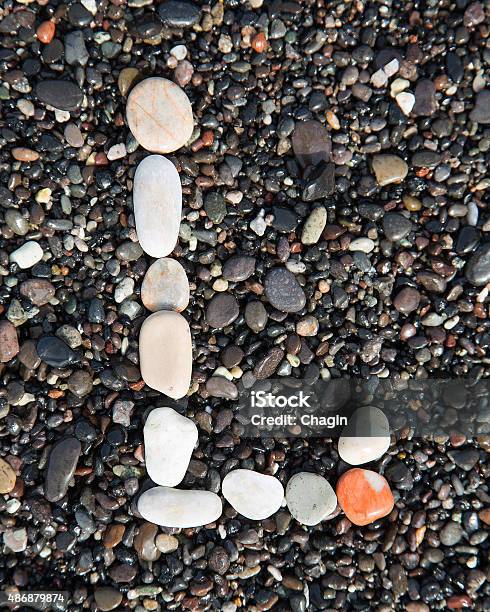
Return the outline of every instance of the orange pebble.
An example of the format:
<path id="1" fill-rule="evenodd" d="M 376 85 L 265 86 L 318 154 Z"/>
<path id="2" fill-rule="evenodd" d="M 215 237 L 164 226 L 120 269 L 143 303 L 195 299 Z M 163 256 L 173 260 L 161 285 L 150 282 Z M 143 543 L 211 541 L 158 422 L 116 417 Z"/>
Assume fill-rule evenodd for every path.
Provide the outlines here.
<path id="1" fill-rule="evenodd" d="M 263 52 L 267 49 L 268 43 L 264 33 L 262 32 L 256 35 L 253 39 L 251 45 L 254 50 L 258 53 L 262 53 Z"/>
<path id="2" fill-rule="evenodd" d="M 37 37 L 39 41 L 45 44 L 49 44 L 52 40 L 55 34 L 56 28 L 54 21 L 47 20 L 40 24 L 36 31 Z"/>
<path id="3" fill-rule="evenodd" d="M 389 514 L 394 507 L 394 498 L 388 483 L 384 477 L 374 471 L 357 468 L 353 468 L 344 473 L 338 481 L 336 491 L 339 504 L 349 520 L 355 525 L 362 526 L 369 524 Z"/>
<path id="4" fill-rule="evenodd" d="M 212 130 L 206 130 L 202 135 L 202 140 L 203 144 L 207 147 L 212 145 L 214 141 L 214 134 Z"/>

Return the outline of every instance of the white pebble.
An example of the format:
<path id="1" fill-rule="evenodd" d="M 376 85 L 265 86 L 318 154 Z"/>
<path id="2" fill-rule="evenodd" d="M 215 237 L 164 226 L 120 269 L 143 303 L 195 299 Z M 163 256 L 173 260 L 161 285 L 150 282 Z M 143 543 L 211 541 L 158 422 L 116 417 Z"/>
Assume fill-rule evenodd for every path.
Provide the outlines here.
<path id="1" fill-rule="evenodd" d="M 383 70 L 384 69 L 378 69 L 371 77 L 371 84 L 376 88 L 380 88 L 384 86 L 387 82 L 388 78 L 386 74 Z"/>
<path id="2" fill-rule="evenodd" d="M 374 249 L 375 245 L 374 241 L 368 238 L 364 237 L 360 237 L 353 240 L 349 245 L 349 250 L 353 252 L 360 251 L 366 253 L 370 253 Z"/>
<path id="3" fill-rule="evenodd" d="M 25 269 L 30 268 L 43 259 L 43 251 L 38 242 L 32 241 L 27 241 L 20 247 L 10 254 L 10 260 L 18 265 L 20 268 Z"/>
<path id="4" fill-rule="evenodd" d="M 267 518 L 280 509 L 284 496 L 284 490 L 279 480 L 272 476 L 265 475 L 248 469 L 236 469 L 226 475 L 222 483 L 222 494 L 235 510 L 247 518 L 254 520 L 261 520 Z"/>
<path id="5" fill-rule="evenodd" d="M 187 55 L 187 48 L 183 45 L 177 45 L 170 50 L 171 55 L 180 61 L 185 59 Z"/>
<path id="6" fill-rule="evenodd" d="M 116 303 L 121 303 L 127 298 L 133 294 L 135 282 L 132 278 L 126 277 L 118 284 L 115 290 L 114 294 L 114 298 Z"/>
<path id="7" fill-rule="evenodd" d="M 125 144 L 123 143 L 118 143 L 120 144 L 113 145 L 109 150 L 107 154 L 107 157 L 109 161 L 111 161 L 125 157 L 127 153 Z"/>
<path id="8" fill-rule="evenodd" d="M 160 486 L 144 491 L 138 501 L 138 510 L 144 519 L 161 526 L 179 528 L 189 528 L 202 526 L 216 521 L 222 513 L 222 502 L 218 495 L 208 491 L 198 490 L 181 490 Z"/>
<path id="9" fill-rule="evenodd" d="M 408 116 L 412 110 L 414 106 L 415 102 L 415 97 L 412 93 L 408 92 L 399 92 L 395 97 L 397 103 L 400 108 L 404 114 Z"/>
<path id="10" fill-rule="evenodd" d="M 385 65 L 383 69 L 385 73 L 388 77 L 390 77 L 397 73 L 399 69 L 399 63 L 397 59 L 392 59 L 389 63 Z"/>

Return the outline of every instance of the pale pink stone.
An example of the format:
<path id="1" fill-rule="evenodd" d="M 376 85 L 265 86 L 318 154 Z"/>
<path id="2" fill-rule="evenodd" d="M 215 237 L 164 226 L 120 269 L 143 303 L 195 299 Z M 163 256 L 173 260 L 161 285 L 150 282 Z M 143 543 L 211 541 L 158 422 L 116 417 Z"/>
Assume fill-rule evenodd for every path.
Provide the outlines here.
<path id="1" fill-rule="evenodd" d="M 150 151 L 160 153 L 166 153 L 175 151 L 187 143 L 193 133 L 193 118 L 191 104 L 186 94 L 177 84 L 167 79 L 158 77 L 151 77 L 140 82 L 134 87 L 128 97 L 126 109 L 126 114 L 129 127 L 134 136 L 141 146 Z"/>
<path id="2" fill-rule="evenodd" d="M 143 303 L 147 309 L 153 312 L 161 310 L 174 310 L 179 312 L 185 309 L 188 305 L 190 292 L 187 276 L 183 267 L 178 261 L 170 258 L 161 258 L 154 262 L 148 269 L 144 278 L 141 289 L 141 298 Z"/>
<path id="3" fill-rule="evenodd" d="M 165 394 L 175 400 L 184 397 L 189 389 L 192 371 L 192 343 L 189 325 L 184 317 L 176 312 L 168 311 L 160 311 L 149 316 L 144 322 L 141 328 L 139 340 L 140 366 L 142 378 L 148 386 Z"/>

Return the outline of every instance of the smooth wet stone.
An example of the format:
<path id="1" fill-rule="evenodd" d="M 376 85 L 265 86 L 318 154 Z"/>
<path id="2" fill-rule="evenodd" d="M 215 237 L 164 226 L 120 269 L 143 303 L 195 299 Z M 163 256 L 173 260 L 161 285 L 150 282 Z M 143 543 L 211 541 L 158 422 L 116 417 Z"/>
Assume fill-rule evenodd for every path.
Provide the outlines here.
<path id="1" fill-rule="evenodd" d="M 208 304 L 206 311 L 206 320 L 209 325 L 214 328 L 219 329 L 226 327 L 235 321 L 239 314 L 239 306 L 235 297 L 229 293 L 216 293 Z"/>
<path id="2" fill-rule="evenodd" d="M 10 493 L 14 489 L 16 482 L 16 476 L 14 471 L 10 465 L 4 459 L 0 458 L 0 494 L 2 495 Z"/>
<path id="3" fill-rule="evenodd" d="M 155 538 L 158 532 L 158 527 L 152 523 L 145 523 L 140 526 L 138 532 L 133 541 L 133 546 L 140 559 L 152 562 L 157 560 L 161 555 L 161 553 L 156 546 L 155 542 Z"/>
<path id="4" fill-rule="evenodd" d="M 295 127 L 292 137 L 292 144 L 294 153 L 300 165 L 304 168 L 311 166 L 315 166 L 323 161 L 325 162 L 329 161 L 331 149 L 331 141 L 326 127 L 317 121 L 312 120 L 304 122 L 298 122 Z"/>
<path id="5" fill-rule="evenodd" d="M 147 309 L 153 312 L 161 310 L 172 310 L 179 312 L 184 311 L 189 302 L 190 293 L 187 275 L 181 264 L 176 260 L 169 258 L 163 258 L 156 261 L 148 268 L 141 287 L 141 298 L 144 305 Z"/>
<path id="6" fill-rule="evenodd" d="M 189 388 L 192 370 L 192 344 L 189 326 L 185 318 L 176 312 L 168 311 L 160 311 L 151 315 L 144 321 L 140 331 L 139 344 L 140 366 L 142 378 L 148 386 L 165 394 L 175 400 L 185 396 Z"/>
<path id="7" fill-rule="evenodd" d="M 35 89 L 36 95 L 42 102 L 60 110 L 69 111 L 74 111 L 80 108 L 83 100 L 83 92 L 74 82 L 63 80 L 48 79 L 40 82 Z"/>
<path id="8" fill-rule="evenodd" d="M 73 477 L 81 451 L 81 444 L 79 440 L 73 437 L 69 437 L 61 440 L 53 445 L 49 457 L 44 486 L 44 492 L 45 496 L 48 501 L 55 502 L 60 500 L 66 495 L 70 481 Z"/>
<path id="9" fill-rule="evenodd" d="M 385 186 L 394 183 L 400 183 L 406 176 L 408 172 L 408 167 L 405 161 L 396 155 L 387 154 L 375 155 L 371 163 L 375 174 L 377 183 L 381 186 Z"/>
<path id="10" fill-rule="evenodd" d="M 268 319 L 268 315 L 264 305 L 258 301 L 253 301 L 248 303 L 245 308 L 245 320 L 250 329 L 256 333 L 260 333 L 265 327 Z"/>
<path id="11" fill-rule="evenodd" d="M 113 588 L 109 587 L 100 587 L 95 589 L 94 596 L 97 607 L 103 612 L 109 612 L 116 609 L 121 603 L 123 596 L 119 591 Z"/>
<path id="12" fill-rule="evenodd" d="M 399 241 L 408 236 L 408 235 L 412 229 L 412 222 L 404 216 L 398 213 L 388 213 L 383 217 L 382 222 L 384 232 L 387 239 L 393 242 Z"/>
<path id="13" fill-rule="evenodd" d="M 169 0 L 158 5 L 158 13 L 164 25 L 176 28 L 185 28 L 190 27 L 198 22 L 200 18 L 200 10 L 198 6 L 189 2 L 174 0 Z"/>
<path id="14" fill-rule="evenodd" d="M 390 429 L 388 420 L 384 413 L 378 408 L 374 406 L 363 406 L 355 411 L 350 417 L 347 425 L 343 430 L 339 439 L 338 446 L 338 452 L 343 461 L 351 465 L 361 465 L 379 459 L 388 449 L 390 445 Z"/>
<path id="15" fill-rule="evenodd" d="M 226 399 L 233 400 L 237 399 L 238 395 L 238 390 L 235 384 L 225 378 L 221 376 L 212 376 L 207 380 L 206 385 L 206 390 L 211 397 L 216 397 Z"/>
<path id="16" fill-rule="evenodd" d="M 308 175 L 302 197 L 305 202 L 313 201 L 319 199 L 325 198 L 331 195 L 335 192 L 335 165 L 332 163 L 320 162 Z"/>
<path id="17" fill-rule="evenodd" d="M 394 507 L 394 498 L 388 483 L 384 477 L 372 471 L 359 468 L 353 468 L 344 473 L 340 478 L 337 484 L 336 491 L 339 504 L 349 520 L 355 525 L 362 526 L 369 524 L 389 514 Z"/>
<path id="18" fill-rule="evenodd" d="M 297 312 L 304 308 L 306 301 L 306 297 L 302 288 L 293 273 L 285 268 L 277 267 L 270 270 L 267 274 L 265 280 L 265 292 L 268 299 L 273 307 L 282 312 Z"/>
<path id="19" fill-rule="evenodd" d="M 158 153 L 167 153 L 175 151 L 185 145 L 192 135 L 193 127 L 193 118 L 191 105 L 187 96 L 179 86 L 170 80 L 159 77 L 152 77 L 142 81 L 133 87 L 127 99 L 126 114 L 129 127 L 135 138 L 141 146 L 150 151 Z"/>
<path id="20" fill-rule="evenodd" d="M 179 174 L 172 162 L 160 155 L 150 155 L 140 162 L 136 170 L 134 178 L 133 201 L 136 229 L 140 245 L 145 252 L 155 258 L 164 257 L 174 249 L 178 239 L 182 208 L 182 192 Z"/>
<path id="21" fill-rule="evenodd" d="M 0 363 L 6 363 L 15 357 L 19 352 L 19 345 L 16 328 L 10 321 L 2 320 L 0 323 Z"/>
<path id="22" fill-rule="evenodd" d="M 44 336 L 37 342 L 36 349 L 40 359 L 52 367 L 61 368 L 66 367 L 72 364 L 77 363 L 80 359 L 79 355 L 74 351 L 61 339 L 55 336 Z"/>
<path id="23" fill-rule="evenodd" d="M 486 91 L 479 92 L 476 96 L 475 103 L 474 107 L 470 113 L 470 119 L 478 123 L 485 124 L 490 124 L 490 90 L 484 90 Z"/>
<path id="24" fill-rule="evenodd" d="M 413 288 L 409 287 L 405 287 L 397 294 L 393 301 L 393 304 L 397 311 L 401 312 L 404 314 L 408 314 L 414 311 L 418 308 L 420 301 L 420 295 L 419 291 Z"/>
<path id="25" fill-rule="evenodd" d="M 473 226 L 468 225 L 462 227 L 458 234 L 456 242 L 455 247 L 456 252 L 461 255 L 469 253 L 476 249 L 479 244 L 480 240 L 480 232 Z"/>
<path id="26" fill-rule="evenodd" d="M 285 495 L 288 508 L 292 516 L 299 522 L 305 525 L 316 525 L 327 518 L 336 509 L 337 503 L 337 498 L 333 489 L 326 479 L 316 474 L 308 472 L 301 472 L 294 475 L 287 483 Z"/>
<path id="27" fill-rule="evenodd" d="M 418 81 L 414 94 L 415 96 L 415 104 L 412 111 L 415 116 L 430 116 L 434 114 L 438 108 L 438 105 L 436 97 L 436 89 L 434 83 L 426 79 Z"/>
<path id="28" fill-rule="evenodd" d="M 215 493 L 199 490 L 182 490 L 159 486 L 143 492 L 138 501 L 138 511 L 144 519 L 151 522 L 164 527 L 183 528 L 189 528 L 202 526 L 212 523 L 218 519 L 222 512 L 222 501 Z"/>
<path id="29" fill-rule="evenodd" d="M 312 210 L 305 223 L 301 237 L 301 242 L 306 245 L 316 244 L 319 240 L 327 222 L 327 212 L 325 208 L 321 206 Z"/>
<path id="30" fill-rule="evenodd" d="M 19 290 L 21 295 L 29 300 L 37 306 L 42 306 L 48 303 L 55 295 L 55 288 L 52 283 L 45 279 L 30 279 L 21 283 Z"/>
<path id="31" fill-rule="evenodd" d="M 198 433 L 196 425 L 189 419 L 181 415 L 169 406 L 151 410 L 144 427 L 145 461 L 147 471 L 151 479 L 157 484 L 172 487 L 178 485 L 183 479 L 187 470 L 195 445 L 198 439 Z"/>
<path id="32" fill-rule="evenodd" d="M 43 251 L 38 242 L 32 241 L 28 241 L 10 254 L 10 260 L 21 268 L 24 269 L 30 268 L 40 261 L 43 256 Z"/>
<path id="33" fill-rule="evenodd" d="M 481 286 L 490 282 L 490 241 L 477 249 L 468 262 L 464 272 L 466 278 L 472 285 Z"/>
<path id="34" fill-rule="evenodd" d="M 237 469 L 228 473 L 222 481 L 222 494 L 235 510 L 247 518 L 255 520 L 262 520 L 277 512 L 281 506 L 284 496 L 283 487 L 279 480 L 274 477 L 250 470 L 244 469 Z"/>
<path id="35" fill-rule="evenodd" d="M 256 262 L 254 257 L 242 255 L 235 255 L 228 259 L 224 264 L 222 274 L 225 279 L 232 282 L 240 282 L 245 280 L 252 276 L 255 271 L 255 266 Z"/>

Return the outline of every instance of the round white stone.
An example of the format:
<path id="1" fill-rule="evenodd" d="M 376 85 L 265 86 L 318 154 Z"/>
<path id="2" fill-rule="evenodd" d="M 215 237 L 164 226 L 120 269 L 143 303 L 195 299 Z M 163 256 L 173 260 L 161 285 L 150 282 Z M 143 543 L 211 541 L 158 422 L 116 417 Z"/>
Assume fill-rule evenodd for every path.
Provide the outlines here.
<path id="1" fill-rule="evenodd" d="M 152 388 L 161 392 L 174 399 L 179 399 L 185 396 L 189 389 L 192 371 L 192 343 L 189 325 L 184 317 L 176 312 L 168 311 L 159 311 L 146 318 L 142 325 L 139 340 L 140 368 L 142 377 L 146 384 Z"/>
<path id="2" fill-rule="evenodd" d="M 230 472 L 226 475 L 222 483 L 222 493 L 226 500 L 232 505 L 235 510 L 247 518 L 255 520 L 262 520 L 272 515 L 280 508 L 284 498 L 284 492 L 283 487 L 279 480 L 272 476 L 266 475 L 248 469 L 238 469 Z"/>
<path id="3" fill-rule="evenodd" d="M 326 479 L 316 474 L 307 472 L 301 472 L 293 476 L 288 482 L 286 489 L 286 502 L 292 516 L 300 523 L 311 526 L 319 523 L 333 513 L 337 505 L 337 498 L 333 489 Z"/>
<path id="4" fill-rule="evenodd" d="M 349 250 L 353 252 L 360 251 L 366 253 L 370 253 L 374 249 L 375 245 L 374 241 L 366 237 L 361 237 L 359 238 L 353 239 L 349 245 Z"/>
<path id="5" fill-rule="evenodd" d="M 182 490 L 159 486 L 143 492 L 138 501 L 138 511 L 145 520 L 164 527 L 183 528 L 191 528 L 206 525 L 215 521 L 219 518 L 222 512 L 222 502 L 218 495 L 208 491 L 196 490 Z"/>
<path id="6" fill-rule="evenodd" d="M 397 103 L 402 111 L 405 115 L 409 115 L 413 108 L 415 104 L 415 97 L 412 93 L 408 92 L 399 92 L 395 98 Z"/>
<path id="7" fill-rule="evenodd" d="M 28 241 L 10 254 L 10 260 L 18 265 L 20 268 L 25 269 L 30 268 L 40 261 L 43 256 L 43 251 L 38 242 L 32 241 Z"/>
<path id="8" fill-rule="evenodd" d="M 144 426 L 145 461 L 147 471 L 151 479 L 157 484 L 172 487 L 178 485 L 183 479 L 187 470 L 194 448 L 198 439 L 198 431 L 196 425 L 189 419 L 181 415 L 170 407 L 161 407 L 151 411 Z"/>
<path id="9" fill-rule="evenodd" d="M 153 312 L 161 310 L 173 310 L 180 312 L 186 308 L 189 301 L 190 293 L 188 279 L 185 270 L 179 262 L 170 258 L 163 258 L 154 262 L 148 269 L 144 278 L 141 289 L 141 298 L 143 303 L 147 309 Z"/>
<path id="10" fill-rule="evenodd" d="M 127 101 L 126 114 L 129 127 L 138 143 L 148 150 L 157 153 L 166 153 L 175 151 L 187 143 L 192 134 L 194 125 L 191 104 L 186 94 L 175 82 L 159 77 L 151 77 L 140 82 L 132 89 Z"/>
<path id="11" fill-rule="evenodd" d="M 179 174 L 172 162 L 160 155 L 150 155 L 139 164 L 135 172 L 133 194 L 133 201 L 136 229 L 140 245 L 145 252 L 155 258 L 167 256 L 174 248 L 178 239 L 182 208 L 182 192 Z"/>
<path id="12" fill-rule="evenodd" d="M 351 465 L 361 465 L 379 459 L 388 449 L 390 445 L 390 429 L 388 420 L 384 413 L 378 408 L 374 406 L 364 406 L 355 411 L 349 420 L 347 425 L 342 432 L 338 444 L 338 451 L 342 460 Z"/>

